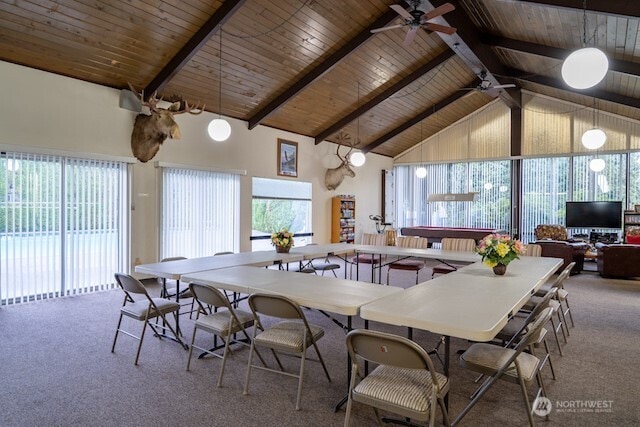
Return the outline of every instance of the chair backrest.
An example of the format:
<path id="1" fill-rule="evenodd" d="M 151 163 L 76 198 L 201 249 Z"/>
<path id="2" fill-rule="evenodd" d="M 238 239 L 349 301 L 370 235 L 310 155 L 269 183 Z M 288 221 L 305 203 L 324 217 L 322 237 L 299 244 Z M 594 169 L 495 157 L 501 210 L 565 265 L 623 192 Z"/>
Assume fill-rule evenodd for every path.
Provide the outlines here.
<path id="1" fill-rule="evenodd" d="M 441 246 L 442 250 L 454 251 L 465 252 L 471 252 L 475 251 L 476 243 L 474 239 L 455 238 L 442 238 L 441 242 Z"/>
<path id="2" fill-rule="evenodd" d="M 121 273 L 115 273 L 114 275 L 117 282 L 123 290 L 127 293 L 137 294 L 148 295 L 145 287 L 140 281 L 129 275 Z"/>
<path id="3" fill-rule="evenodd" d="M 540 301 L 536 304 L 531 312 L 527 317 L 525 321 L 523 327 L 523 331 L 525 327 L 528 332 L 533 326 L 531 322 L 535 322 L 535 319 L 537 319 L 542 311 L 548 308 L 550 300 L 554 298 L 557 292 L 557 287 L 551 287 Z M 513 342 L 518 338 L 519 334 L 515 334 L 509 341 L 505 347 L 510 347 Z M 536 337 L 537 340 L 537 334 Z"/>
<path id="4" fill-rule="evenodd" d="M 548 323 L 553 313 L 552 307 L 545 307 L 530 324 L 527 331 L 517 344 L 514 350 L 516 351 L 516 355 L 524 350 L 537 341 L 539 335 L 541 330 L 544 325 Z M 516 358 L 512 357 L 511 362 Z"/>
<path id="5" fill-rule="evenodd" d="M 428 239 L 423 237 L 411 236 L 400 236 L 396 238 L 396 243 L 398 247 L 410 248 L 423 249 L 428 249 Z"/>
<path id="6" fill-rule="evenodd" d="M 204 312 L 204 304 L 216 307 L 223 307 L 232 311 L 230 303 L 223 293 L 219 290 L 210 286 L 192 282 L 189 285 L 191 291 L 203 312 Z"/>
<path id="7" fill-rule="evenodd" d="M 534 233 L 536 240 L 548 239 L 564 241 L 568 239 L 567 231 L 565 226 L 557 224 L 541 224 L 536 226 Z"/>
<path id="8" fill-rule="evenodd" d="M 369 233 L 363 233 L 362 238 L 362 245 L 384 246 L 386 245 L 386 238 L 385 234 Z"/>
<path id="9" fill-rule="evenodd" d="M 559 288 L 563 288 L 563 284 L 566 279 L 570 276 L 570 274 L 576 263 L 577 262 L 572 262 L 568 264 L 558 276 L 555 281 L 553 285 L 554 286 Z"/>
<path id="10" fill-rule="evenodd" d="M 525 247 L 525 251 L 524 255 L 527 256 L 531 256 L 538 257 L 542 256 L 542 246 L 535 244 L 527 244 Z"/>
<path id="11" fill-rule="evenodd" d="M 231 251 L 222 251 L 224 252 L 220 252 L 214 253 L 214 256 L 224 255 L 233 254 L 235 253 Z"/>
<path id="12" fill-rule="evenodd" d="M 373 363 L 402 368 L 415 369 L 425 369 L 429 370 L 432 376 L 433 384 L 438 384 L 434 374 L 434 370 L 432 362 L 428 354 L 424 349 L 414 342 L 406 338 L 388 333 L 370 330 L 357 329 L 348 333 L 346 339 L 346 343 L 348 351 L 353 361 L 357 360 L 356 356 Z"/>
<path id="13" fill-rule="evenodd" d="M 273 317 L 292 319 L 302 319 L 306 321 L 304 314 L 297 303 L 285 297 L 277 295 L 255 293 L 249 296 L 248 303 L 255 316 L 262 314 Z"/>

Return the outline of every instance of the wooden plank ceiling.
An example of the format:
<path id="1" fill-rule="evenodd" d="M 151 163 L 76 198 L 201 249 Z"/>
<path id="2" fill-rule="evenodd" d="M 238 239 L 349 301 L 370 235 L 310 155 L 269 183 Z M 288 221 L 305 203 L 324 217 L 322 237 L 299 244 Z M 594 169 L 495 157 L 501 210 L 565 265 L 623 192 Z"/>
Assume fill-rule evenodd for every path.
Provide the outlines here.
<path id="1" fill-rule="evenodd" d="M 590 106 L 597 97 L 600 109 L 640 120 L 640 2 L 587 0 L 586 23 L 587 45 L 596 45 L 608 55 L 611 66 L 606 78 L 594 89 L 583 91 L 570 90 L 559 77 L 563 58 L 582 45 L 584 12 L 580 0 L 517 1 L 509 0 L 448 0 L 457 7 L 433 22 L 459 27 L 452 37 L 420 30 L 411 46 L 403 45 L 406 27 L 374 34 L 369 30 L 403 22 L 389 6 L 400 3 L 407 11 L 412 7 L 402 0 L 141 0 L 116 1 L 98 0 L 26 0 L 0 3 L 0 59 L 115 88 L 126 88 L 129 82 L 139 89 L 155 90 L 166 99 L 178 96 L 193 103 L 204 102 L 207 110 L 247 121 L 249 128 L 262 124 L 333 142 L 341 131 L 359 139 L 362 150 L 393 157 L 500 96 L 510 107 L 517 107 L 519 88 Z M 478 74 L 484 70 L 493 84 L 516 82 L 518 88 L 507 91 L 461 90 L 478 85 Z M 419 1 L 419 9 L 427 11 L 448 2 L 443 0 Z"/>

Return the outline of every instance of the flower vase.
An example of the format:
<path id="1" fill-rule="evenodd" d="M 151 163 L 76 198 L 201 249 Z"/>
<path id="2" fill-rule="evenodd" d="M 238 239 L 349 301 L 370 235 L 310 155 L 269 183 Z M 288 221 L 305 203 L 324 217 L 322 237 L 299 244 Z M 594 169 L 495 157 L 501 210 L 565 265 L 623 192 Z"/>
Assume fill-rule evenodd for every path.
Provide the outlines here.
<path id="1" fill-rule="evenodd" d="M 278 253 L 289 253 L 290 249 L 290 246 L 275 246 L 277 254 Z"/>
<path id="2" fill-rule="evenodd" d="M 506 272 L 507 266 L 504 264 L 498 263 L 497 265 L 493 267 L 493 270 L 494 274 L 499 275 L 504 275 Z"/>

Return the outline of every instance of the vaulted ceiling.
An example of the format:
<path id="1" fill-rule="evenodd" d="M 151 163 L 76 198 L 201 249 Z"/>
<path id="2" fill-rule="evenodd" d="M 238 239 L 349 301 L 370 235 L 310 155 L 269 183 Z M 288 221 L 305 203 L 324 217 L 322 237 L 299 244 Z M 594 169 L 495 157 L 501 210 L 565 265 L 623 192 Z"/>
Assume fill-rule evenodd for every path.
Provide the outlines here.
<path id="1" fill-rule="evenodd" d="M 0 1 L 0 59 L 119 89 L 128 87 L 128 83 L 150 95 L 155 91 L 166 99 L 179 97 L 193 103 L 206 103 L 206 110 L 246 121 L 249 127 L 265 125 L 314 137 L 317 143 L 335 140 L 341 131 L 359 139 L 362 150 L 392 157 L 499 97 L 511 108 L 519 108 L 520 88 L 588 106 L 599 98 L 598 109 L 640 120 L 640 0 L 588 0 L 572 0 L 523 1 L 513 0 L 421 0 L 418 8 L 426 12 L 450 2 L 456 8 L 431 22 L 458 28 L 453 36 L 420 30 L 411 45 L 405 46 L 406 27 L 373 34 L 370 30 L 404 22 L 389 6 L 397 3 L 410 12 L 411 5 L 401 0 L 49 0 Z M 585 33 L 588 45 L 600 47 L 610 59 L 610 70 L 604 80 L 593 89 L 577 91 L 564 84 L 560 76 L 562 61 L 571 51 L 582 46 Z M 468 90 L 478 85 L 482 70 L 492 85 L 516 84 L 512 89 Z"/>

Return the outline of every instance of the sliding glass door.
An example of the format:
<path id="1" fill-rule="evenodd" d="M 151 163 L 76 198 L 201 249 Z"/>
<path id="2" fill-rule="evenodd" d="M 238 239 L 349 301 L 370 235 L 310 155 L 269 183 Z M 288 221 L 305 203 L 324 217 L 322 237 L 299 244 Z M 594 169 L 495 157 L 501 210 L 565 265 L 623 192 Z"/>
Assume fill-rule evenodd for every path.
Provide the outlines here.
<path id="1" fill-rule="evenodd" d="M 44 155 L 3 153 L 0 159 L 0 303 L 9 304 L 111 288 L 114 283 L 113 272 L 126 271 L 127 259 L 127 204 L 126 165 L 120 162 L 76 159 Z"/>

